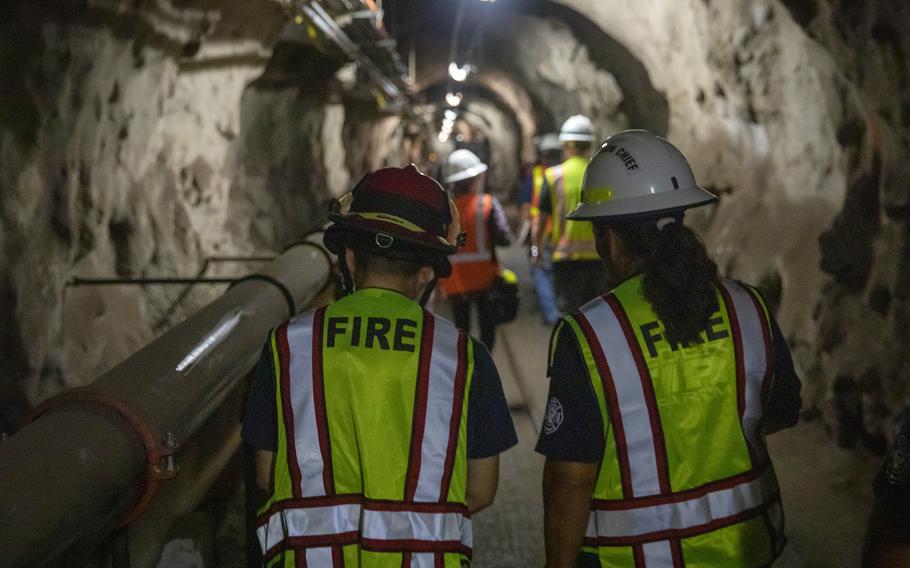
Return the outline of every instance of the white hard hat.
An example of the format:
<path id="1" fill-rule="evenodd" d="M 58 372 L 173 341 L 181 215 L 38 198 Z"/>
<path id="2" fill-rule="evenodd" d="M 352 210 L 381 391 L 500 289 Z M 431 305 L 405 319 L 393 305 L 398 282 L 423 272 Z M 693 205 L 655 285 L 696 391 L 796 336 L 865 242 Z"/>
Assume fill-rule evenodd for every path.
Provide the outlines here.
<path id="1" fill-rule="evenodd" d="M 671 213 L 715 202 L 717 197 L 697 185 L 691 169 L 682 153 L 668 141 L 645 130 L 628 130 L 609 137 L 591 159 L 584 175 L 581 203 L 568 215 L 568 219 L 593 221 L 658 216 L 662 213 Z"/>
<path id="2" fill-rule="evenodd" d="M 542 152 L 547 152 L 551 151 L 562 150 L 562 144 L 557 134 L 553 133 L 548 133 L 542 135 L 535 140 L 539 151 Z"/>
<path id="3" fill-rule="evenodd" d="M 565 121 L 560 130 L 558 138 L 561 142 L 574 141 L 580 141 L 593 142 L 596 140 L 595 129 L 591 119 L 583 115 L 573 115 Z"/>
<path id="4" fill-rule="evenodd" d="M 459 149 L 451 153 L 446 161 L 444 172 L 444 183 L 452 183 L 472 178 L 486 171 L 489 167 L 481 161 L 476 154 L 466 149 Z"/>

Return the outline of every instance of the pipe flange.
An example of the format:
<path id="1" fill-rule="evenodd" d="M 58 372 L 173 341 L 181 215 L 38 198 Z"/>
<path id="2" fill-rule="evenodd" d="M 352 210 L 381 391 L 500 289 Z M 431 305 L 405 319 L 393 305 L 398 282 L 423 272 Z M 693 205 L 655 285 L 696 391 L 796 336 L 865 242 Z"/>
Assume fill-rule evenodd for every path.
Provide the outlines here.
<path id="1" fill-rule="evenodd" d="M 25 425 L 29 424 L 49 411 L 76 404 L 85 404 L 113 411 L 123 418 L 143 444 L 146 456 L 146 473 L 141 494 L 133 508 L 119 521 L 118 528 L 122 528 L 133 522 L 145 512 L 159 488 L 161 481 L 175 477 L 180 469 L 174 466 L 172 456 L 177 452 L 179 445 L 173 435 L 169 434 L 167 439 L 163 444 L 147 415 L 129 403 L 106 393 L 85 388 L 78 388 L 57 395 L 37 405 L 26 418 Z"/>

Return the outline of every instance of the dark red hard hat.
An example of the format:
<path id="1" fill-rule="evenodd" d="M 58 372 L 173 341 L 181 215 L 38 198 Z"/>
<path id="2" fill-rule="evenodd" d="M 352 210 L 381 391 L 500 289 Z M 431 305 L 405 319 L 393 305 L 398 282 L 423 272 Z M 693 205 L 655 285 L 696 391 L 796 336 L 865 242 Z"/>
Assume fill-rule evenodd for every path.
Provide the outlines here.
<path id="1" fill-rule="evenodd" d="M 329 217 L 333 224 L 325 232 L 324 241 L 329 251 L 341 255 L 345 246 L 355 246 L 372 253 L 393 258 L 418 260 L 435 267 L 438 276 L 446 276 L 452 270 L 446 257 L 457 250 L 450 232 L 453 228 L 453 217 L 449 198 L 445 190 L 435 179 L 422 173 L 412 164 L 403 168 L 388 167 L 363 176 L 351 192 L 335 201 Z"/>

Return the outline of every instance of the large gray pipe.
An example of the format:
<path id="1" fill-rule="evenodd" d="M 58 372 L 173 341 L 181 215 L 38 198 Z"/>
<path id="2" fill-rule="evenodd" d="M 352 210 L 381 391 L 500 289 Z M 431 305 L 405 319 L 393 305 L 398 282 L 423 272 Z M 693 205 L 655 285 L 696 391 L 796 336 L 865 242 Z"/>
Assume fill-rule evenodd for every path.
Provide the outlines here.
<path id="1" fill-rule="evenodd" d="M 93 399 L 95 393 L 116 406 L 136 409 L 146 418 L 155 442 L 164 445 L 169 436 L 179 442 L 189 440 L 228 397 L 256 361 L 269 330 L 289 316 L 289 303 L 302 310 L 325 288 L 330 272 L 329 258 L 320 248 L 308 243 L 292 247 L 261 272 L 259 278 L 241 281 L 204 309 L 172 329 L 82 390 L 90 395 L 50 409 L 0 445 L 0 567 L 71 565 L 75 558 L 60 558 L 74 549 L 90 550 L 112 531 L 137 502 L 148 466 L 146 446 L 120 410 L 105 408 Z"/>

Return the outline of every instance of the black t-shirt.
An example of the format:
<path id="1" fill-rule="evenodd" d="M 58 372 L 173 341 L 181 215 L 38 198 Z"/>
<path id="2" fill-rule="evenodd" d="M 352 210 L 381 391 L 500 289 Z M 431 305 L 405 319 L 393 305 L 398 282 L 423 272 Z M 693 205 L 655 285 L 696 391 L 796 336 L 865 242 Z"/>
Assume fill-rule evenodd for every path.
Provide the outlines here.
<path id="1" fill-rule="evenodd" d="M 889 451 L 881 469 L 874 482 L 874 491 L 881 509 L 884 521 L 891 534 L 905 541 L 910 539 L 910 412 L 906 412 L 904 422 Z"/>
<path id="2" fill-rule="evenodd" d="M 603 435 L 603 423 L 589 375 L 576 336 L 567 324 L 560 322 L 554 330 L 554 348 L 551 367 L 548 371 L 550 383 L 546 416 L 541 431 L 536 451 L 554 460 L 594 463 L 598 463 L 602 460 L 605 443 Z M 801 404 L 800 394 L 801 384 L 795 372 L 790 351 L 777 324 L 772 318 L 772 326 L 774 357 L 774 377 L 765 422 L 766 426 L 777 429 L 793 426 L 797 423 Z"/>
<path id="3" fill-rule="evenodd" d="M 499 454 L 517 444 L 517 437 L 496 367 L 487 349 L 478 341 L 471 337 L 474 356 L 474 372 L 469 394 L 467 424 L 467 450 L 469 459 L 481 459 Z M 251 387 L 246 406 L 242 429 L 242 438 L 247 445 L 256 450 L 277 451 L 277 413 L 275 389 L 276 383 L 271 346 L 266 343 L 259 361 L 251 373 Z"/>

